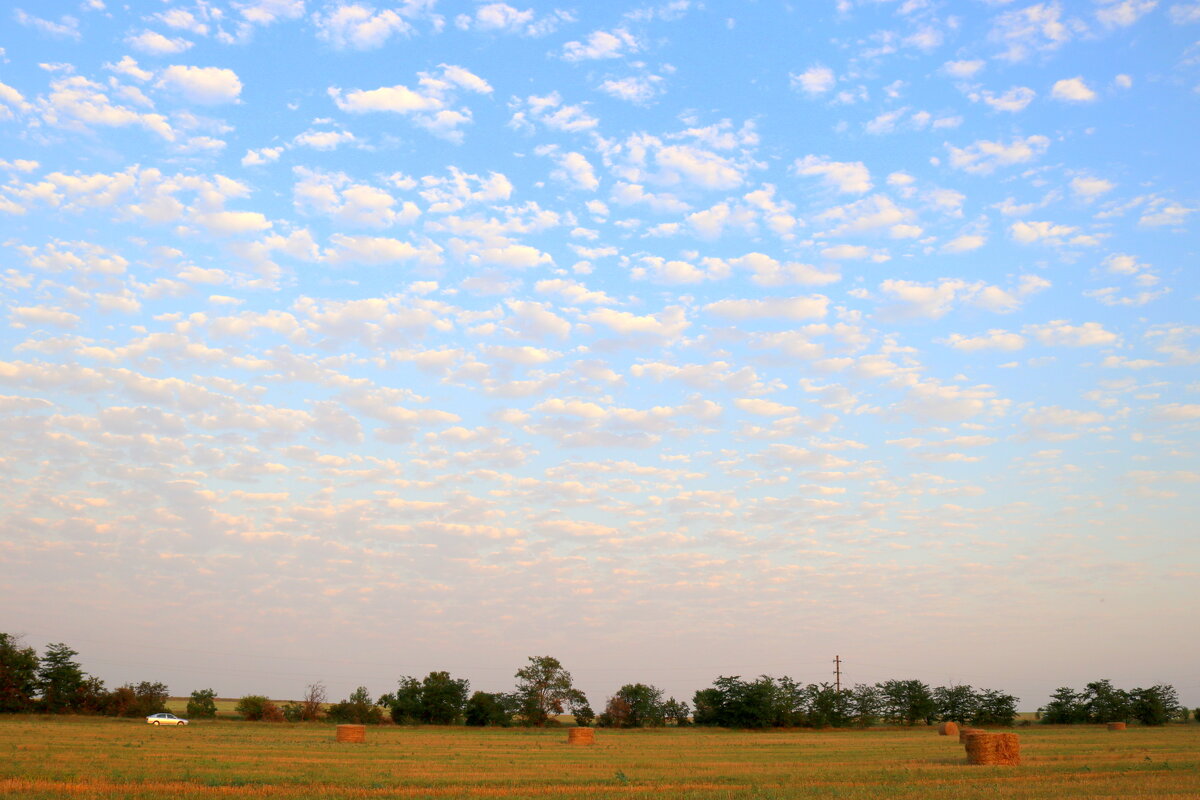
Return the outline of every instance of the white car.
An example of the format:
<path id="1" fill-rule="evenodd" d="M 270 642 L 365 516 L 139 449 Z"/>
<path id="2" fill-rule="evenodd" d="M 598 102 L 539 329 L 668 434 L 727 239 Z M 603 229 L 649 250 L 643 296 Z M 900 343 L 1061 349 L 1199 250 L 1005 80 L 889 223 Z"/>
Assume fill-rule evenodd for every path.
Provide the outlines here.
<path id="1" fill-rule="evenodd" d="M 180 726 L 189 724 L 188 720 L 179 718 L 173 714 L 169 713 L 157 713 L 146 717 L 146 723 L 154 725 L 175 725 Z"/>

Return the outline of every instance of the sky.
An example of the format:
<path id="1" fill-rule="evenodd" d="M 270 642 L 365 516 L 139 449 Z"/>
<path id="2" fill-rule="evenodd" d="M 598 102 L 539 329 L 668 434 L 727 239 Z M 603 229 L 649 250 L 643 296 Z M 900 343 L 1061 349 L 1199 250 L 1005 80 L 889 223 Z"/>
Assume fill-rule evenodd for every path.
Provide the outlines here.
<path id="1" fill-rule="evenodd" d="M 789 675 L 802 682 L 832 681 L 836 655 L 847 685 L 897 678 L 1007 690 L 1032 711 L 1056 688 L 1107 678 L 1124 689 L 1170 682 L 1190 705 L 1200 704 L 1197 639 L 1200 388 L 1199 239 L 1200 3 L 1195 0 L 794 0 L 575 3 L 308 0 L 7 0 L 0 13 L 0 625 L 34 647 L 66 641 L 108 685 L 156 679 L 182 695 L 199 688 L 292 699 L 317 680 L 338 700 L 360 685 L 383 694 L 402 676 L 447 670 L 480 691 L 508 690 L 528 656 L 555 655 L 599 708 L 623 683 L 648 682 L 683 700 L 721 675 Z"/>

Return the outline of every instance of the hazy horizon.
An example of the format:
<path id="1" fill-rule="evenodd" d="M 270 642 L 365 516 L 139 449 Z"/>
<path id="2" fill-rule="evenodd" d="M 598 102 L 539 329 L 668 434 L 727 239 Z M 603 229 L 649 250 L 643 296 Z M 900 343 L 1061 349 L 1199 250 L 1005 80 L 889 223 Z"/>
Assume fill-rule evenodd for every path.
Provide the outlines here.
<path id="1" fill-rule="evenodd" d="M 296 697 L 319 679 L 338 700 L 362 683 L 377 697 L 403 676 L 445 669 L 483 691 L 506 691 L 528 656 L 556 656 L 598 708 L 623 684 L 643 681 L 685 701 L 720 675 L 789 675 L 803 683 L 830 681 L 839 654 L 846 685 L 899 678 L 1006 690 L 1031 712 L 1056 688 L 1107 678 L 1123 688 L 1172 683 L 1190 708 L 1200 704 L 1197 642 L 1200 388 L 1197 122 L 1200 118 L 1200 4 L 1197 0 L 696 2 L 556 4 L 427 0 L 48 0 L 8 7 L 0 35 L 0 630 L 77 649 L 83 668 L 109 682 L 164 681 L 173 690 Z"/>

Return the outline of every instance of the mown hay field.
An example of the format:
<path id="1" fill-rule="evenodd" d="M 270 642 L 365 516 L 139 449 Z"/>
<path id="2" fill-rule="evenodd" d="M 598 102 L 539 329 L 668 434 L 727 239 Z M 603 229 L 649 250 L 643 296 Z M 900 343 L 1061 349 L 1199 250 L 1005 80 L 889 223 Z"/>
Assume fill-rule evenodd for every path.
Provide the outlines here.
<path id="1" fill-rule="evenodd" d="M 932 728 L 841 731 L 740 732 L 715 730 L 598 731 L 594 746 L 570 746 L 563 727 L 542 730 L 384 727 L 368 729 L 364 744 L 338 744 L 333 725 L 212 722 L 157 729 L 138 720 L 13 716 L 0 718 L 0 797 L 41 798 L 414 798 L 588 798 L 629 797 L 710 798 L 892 798 L 920 800 L 986 798 L 1200 798 L 1200 726 L 1134 727 L 1116 734 L 1101 727 L 1019 727 L 1022 767 L 968 766 L 962 745 Z"/>

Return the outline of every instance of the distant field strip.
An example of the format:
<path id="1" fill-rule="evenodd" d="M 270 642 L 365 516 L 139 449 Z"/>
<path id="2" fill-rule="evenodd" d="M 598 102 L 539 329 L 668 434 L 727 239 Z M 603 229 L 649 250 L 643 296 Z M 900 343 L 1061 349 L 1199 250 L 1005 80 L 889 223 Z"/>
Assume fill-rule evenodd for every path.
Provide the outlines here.
<path id="1" fill-rule="evenodd" d="M 954 798 L 1200 798 L 1200 725 L 1134 728 L 1116 734 L 1100 728 L 1020 728 L 1023 767 L 970 767 L 956 738 L 938 736 L 932 729 L 745 733 L 714 730 L 597 731 L 597 744 L 583 747 L 566 745 L 566 730 L 370 727 L 365 744 L 338 744 L 331 725 L 210 722 L 179 728 L 155 728 L 138 721 L 102 719 L 0 718 L 0 797 L 41 798 L 443 798 L 524 797 L 577 798 L 626 796 L 685 798 Z"/>

